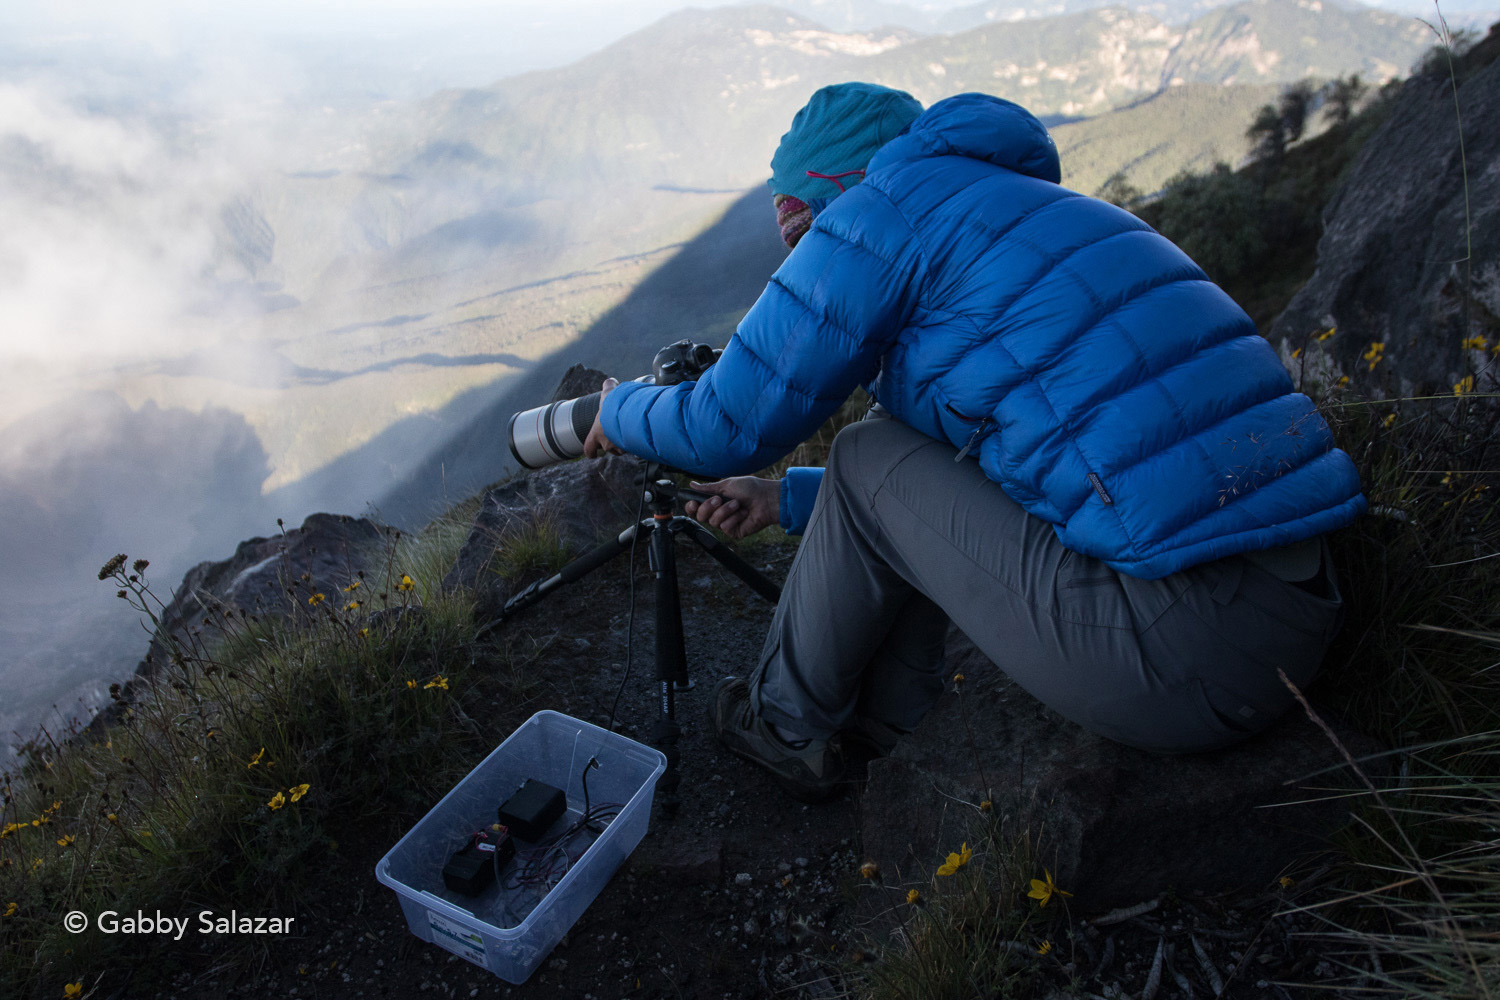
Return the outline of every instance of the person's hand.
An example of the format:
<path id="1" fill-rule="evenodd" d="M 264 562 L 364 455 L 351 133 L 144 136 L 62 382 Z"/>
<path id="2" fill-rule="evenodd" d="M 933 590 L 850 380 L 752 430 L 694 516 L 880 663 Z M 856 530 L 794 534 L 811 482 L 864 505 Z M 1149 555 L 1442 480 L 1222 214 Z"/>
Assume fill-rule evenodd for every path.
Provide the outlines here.
<path id="1" fill-rule="evenodd" d="M 583 444 L 584 457 L 593 458 L 598 457 L 606 453 L 623 454 L 623 450 L 610 441 L 602 430 L 601 419 L 604 399 L 619 383 L 617 379 L 611 377 L 604 380 L 600 399 L 600 409 L 596 414 L 591 428 Z"/>
<path id="2" fill-rule="evenodd" d="M 692 483 L 691 488 L 716 495 L 702 502 L 689 501 L 684 504 L 685 513 L 737 539 L 746 537 L 780 521 L 780 481 L 746 476 L 730 478 L 707 484 Z"/>

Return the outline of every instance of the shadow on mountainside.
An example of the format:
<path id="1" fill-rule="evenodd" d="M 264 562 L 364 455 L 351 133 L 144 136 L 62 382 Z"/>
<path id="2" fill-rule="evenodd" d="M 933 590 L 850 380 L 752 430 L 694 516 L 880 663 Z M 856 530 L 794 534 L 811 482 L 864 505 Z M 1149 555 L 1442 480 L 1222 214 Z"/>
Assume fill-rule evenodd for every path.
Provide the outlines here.
<path id="1" fill-rule="evenodd" d="M 382 494 L 376 505 L 381 521 L 405 528 L 418 527 L 450 504 L 518 470 L 508 451 L 505 430 L 511 414 L 546 402 L 568 367 L 579 361 L 626 379 L 646 373 L 658 348 L 686 337 L 722 346 L 785 256 L 765 189 L 754 189 L 736 201 L 717 223 L 689 242 L 574 342 L 534 364 L 520 376 L 508 376 L 463 394 L 436 413 L 413 416 L 391 426 L 362 447 L 271 495 L 276 506 L 285 506 L 293 497 L 307 501 L 298 507 L 327 507 L 331 497 L 376 496 L 382 485 L 372 482 L 373 473 L 389 467 L 386 457 L 427 451 L 427 457 L 402 481 Z M 479 414 L 434 447 L 433 435 L 458 422 L 457 414 L 476 410 Z"/>

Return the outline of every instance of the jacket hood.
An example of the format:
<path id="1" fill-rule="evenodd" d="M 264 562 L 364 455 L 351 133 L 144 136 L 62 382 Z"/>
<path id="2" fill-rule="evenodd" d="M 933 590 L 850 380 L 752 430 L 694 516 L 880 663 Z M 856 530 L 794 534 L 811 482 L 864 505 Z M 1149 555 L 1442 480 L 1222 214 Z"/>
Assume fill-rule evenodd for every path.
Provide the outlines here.
<path id="1" fill-rule="evenodd" d="M 1043 124 L 1026 109 L 1010 101 L 979 93 L 965 93 L 937 102 L 915 119 L 903 134 L 886 144 L 869 162 L 869 171 L 901 160 L 950 155 L 959 155 L 982 160 L 1032 177 L 1060 184 L 1060 165 L 1056 146 Z"/>

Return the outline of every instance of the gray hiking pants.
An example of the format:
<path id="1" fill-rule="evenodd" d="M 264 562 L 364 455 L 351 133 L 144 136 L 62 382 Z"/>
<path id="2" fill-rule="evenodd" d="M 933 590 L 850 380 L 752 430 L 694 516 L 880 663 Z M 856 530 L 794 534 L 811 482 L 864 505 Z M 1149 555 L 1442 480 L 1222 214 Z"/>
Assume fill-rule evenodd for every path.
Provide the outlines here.
<path id="1" fill-rule="evenodd" d="M 1062 547 L 1049 524 L 1028 514 L 970 460 L 955 462 L 955 449 L 891 419 L 873 419 L 843 429 L 834 444 L 810 521 L 786 583 L 750 690 L 761 715 L 799 735 L 823 738 L 868 719 L 901 733 L 913 730 L 944 688 L 943 647 L 949 619 L 1024 689 L 1073 722 L 1121 743 L 1157 751 L 1188 752 L 1225 746 L 1268 726 L 1294 703 L 1276 672 L 1279 666 L 1299 687 L 1312 680 L 1341 617 L 1341 603 L 1324 546 L 1322 571 L 1307 585 L 1287 583 L 1239 556 L 1197 566 L 1157 581 L 1136 579 Z"/>

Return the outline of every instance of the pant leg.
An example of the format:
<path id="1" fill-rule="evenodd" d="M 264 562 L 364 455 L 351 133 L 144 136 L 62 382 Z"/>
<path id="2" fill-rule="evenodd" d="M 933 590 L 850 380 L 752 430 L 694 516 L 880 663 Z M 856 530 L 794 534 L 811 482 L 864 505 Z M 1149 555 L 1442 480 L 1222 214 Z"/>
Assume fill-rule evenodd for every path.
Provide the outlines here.
<path id="1" fill-rule="evenodd" d="M 833 487 L 838 467 L 832 454 L 817 501 L 782 592 L 757 670 L 751 677 L 752 701 L 768 719 L 803 735 L 825 737 L 851 726 L 862 715 L 902 732 L 910 732 L 943 690 L 942 649 L 949 621 L 944 611 L 875 553 L 849 509 L 850 492 Z M 851 429 L 844 430 L 835 442 L 835 451 L 843 447 Z M 922 447 L 929 439 L 919 435 L 904 447 Z M 899 464 L 899 447 L 890 457 Z"/>
<path id="2" fill-rule="evenodd" d="M 919 654 L 933 645 L 938 618 L 920 603 L 902 613 L 919 596 L 941 610 L 1020 685 L 1069 719 L 1118 741 L 1157 750 L 1192 750 L 1227 744 L 1268 723 L 1282 710 L 1274 666 L 1285 663 L 1306 679 L 1321 656 L 1338 610 L 1234 557 L 1155 581 L 1136 580 L 1062 547 L 1048 524 L 1027 514 L 970 461 L 954 462 L 954 449 L 892 420 L 856 423 L 837 438 L 814 513 L 787 582 L 753 685 L 755 701 L 768 719 L 810 736 L 832 735 L 869 707 L 904 715 L 883 721 L 908 730 L 942 690 L 941 665 Z M 912 637 L 904 631 L 911 619 L 930 630 Z"/>

